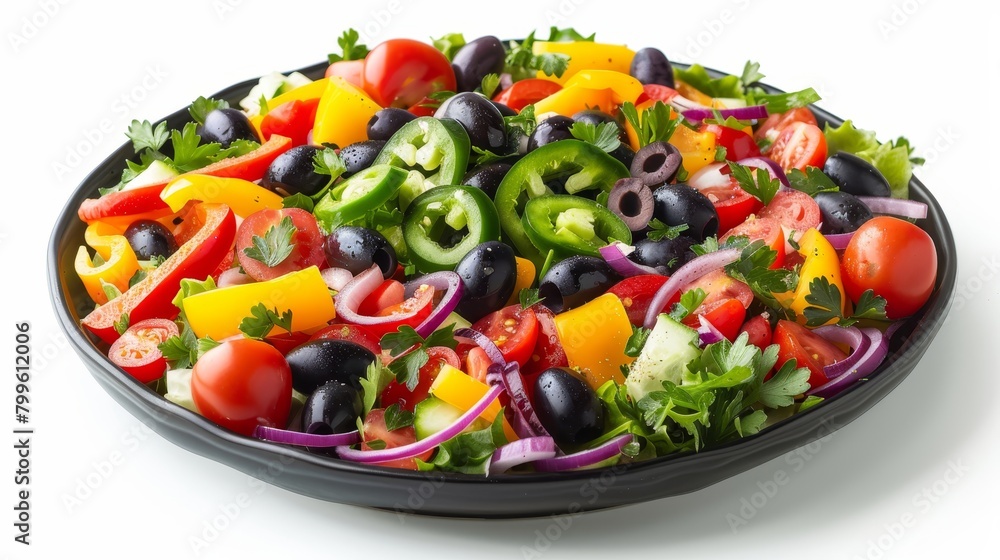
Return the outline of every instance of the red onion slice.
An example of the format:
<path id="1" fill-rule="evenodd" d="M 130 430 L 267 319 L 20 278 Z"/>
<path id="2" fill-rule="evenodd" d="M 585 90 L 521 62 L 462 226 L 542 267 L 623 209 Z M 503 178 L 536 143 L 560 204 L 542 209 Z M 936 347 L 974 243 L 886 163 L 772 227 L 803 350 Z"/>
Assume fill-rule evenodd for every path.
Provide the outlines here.
<path id="1" fill-rule="evenodd" d="M 832 378 L 825 384 L 817 388 L 811 389 L 807 394 L 828 398 L 835 395 L 853 383 L 871 374 L 884 360 L 888 354 L 888 338 L 884 336 L 882 332 L 874 328 L 864 328 L 860 330 L 869 341 L 870 346 L 864 354 L 857 358 L 851 366 L 839 376 Z M 859 353 L 855 351 L 849 359 Z M 836 363 L 828 367 L 836 366 Z"/>
<path id="2" fill-rule="evenodd" d="M 470 328 L 462 328 L 456 330 L 454 333 L 456 337 L 464 337 L 469 339 L 485 351 L 490 360 L 495 364 L 505 365 L 506 362 L 498 348 L 487 336 L 477 331 Z"/>
<path id="3" fill-rule="evenodd" d="M 873 213 L 880 214 L 887 214 L 914 219 L 922 219 L 927 217 L 928 209 L 927 204 L 917 201 L 887 197 L 877 197 L 859 196 L 858 199 L 868 206 Z"/>
<path id="4" fill-rule="evenodd" d="M 700 342 L 702 347 L 719 342 L 725 339 L 725 336 L 703 315 L 698 315 L 699 323 L 699 327 L 697 331 L 700 337 Z"/>
<path id="5" fill-rule="evenodd" d="M 426 337 L 439 327 L 455 309 L 460 301 L 464 290 L 464 286 L 459 275 L 450 271 L 442 271 L 428 274 L 409 282 L 405 286 L 405 297 L 410 298 L 420 286 L 428 285 L 445 293 L 442 298 L 426 320 L 415 328 L 416 332 L 422 337 Z"/>
<path id="6" fill-rule="evenodd" d="M 360 441 L 360 435 L 357 431 L 335 434 L 313 434 L 263 426 L 257 426 L 254 431 L 253 436 L 259 439 L 271 442 L 310 447 L 323 448 L 352 445 Z"/>
<path id="7" fill-rule="evenodd" d="M 834 325 L 830 325 L 813 329 L 814 333 L 831 342 L 848 345 L 851 349 L 851 353 L 847 358 L 825 367 L 824 371 L 828 380 L 837 378 L 853 368 L 859 359 L 861 359 L 870 348 L 871 341 L 858 327 L 842 327 Z"/>
<path id="8" fill-rule="evenodd" d="M 553 438 L 543 436 L 541 437 L 529 437 L 509 443 L 497 449 L 492 457 L 489 469 L 489 475 L 501 474 L 514 467 L 523 464 L 546 459 L 553 459 L 556 455 L 556 449 Z"/>
<path id="9" fill-rule="evenodd" d="M 756 105 L 745 107 L 735 108 L 713 109 L 708 107 L 687 109 L 682 111 L 682 115 L 688 120 L 696 122 L 715 117 L 717 112 L 723 119 L 733 117 L 740 120 L 750 120 L 766 118 L 768 113 L 765 105 Z"/>
<path id="10" fill-rule="evenodd" d="M 700 256 L 690 261 L 678 269 L 656 293 L 653 298 L 644 320 L 644 326 L 650 329 L 654 327 L 658 316 L 680 288 L 688 284 L 710 272 L 723 267 L 737 260 L 742 252 L 738 249 L 725 249 Z"/>
<path id="11" fill-rule="evenodd" d="M 855 232 L 847 232 L 849 233 L 831 234 L 823 235 L 830 243 L 835 250 L 841 251 L 846 249 Z"/>
<path id="12" fill-rule="evenodd" d="M 504 390 L 497 386 L 489 389 L 482 399 L 475 404 L 452 424 L 440 431 L 422 440 L 409 444 L 392 448 L 377 450 L 357 450 L 345 445 L 336 447 L 337 454 L 343 459 L 356 462 L 370 464 L 407 459 L 415 457 L 435 448 L 442 443 L 459 434 L 475 421 Z"/>
<path id="13" fill-rule="evenodd" d="M 331 267 L 321 271 L 321 276 L 329 289 L 339 292 L 354 278 L 353 274 L 347 269 Z"/>
<path id="14" fill-rule="evenodd" d="M 536 470 L 544 472 L 557 472 L 587 467 L 612 458 L 620 454 L 625 446 L 634 440 L 632 434 L 623 434 L 595 448 L 572 454 L 560 456 L 549 459 L 544 459 L 533 462 Z"/>
<path id="15" fill-rule="evenodd" d="M 790 183 L 785 172 L 777 162 L 769 158 L 760 156 L 741 159 L 737 163 L 747 167 L 758 168 L 762 168 L 767 170 L 771 178 L 779 181 L 785 189 L 791 189 Z"/>
<path id="16" fill-rule="evenodd" d="M 616 242 L 599 249 L 599 252 L 613 270 L 625 278 L 641 275 L 650 275 L 648 274 L 662 275 L 653 268 L 639 264 L 627 258 L 627 255 L 634 251 L 634 247 L 626 245 L 620 242 Z"/>
<path id="17" fill-rule="evenodd" d="M 221 288 L 252 283 L 254 280 L 244 273 L 240 271 L 240 267 L 234 267 L 222 272 L 219 276 L 217 286 Z"/>

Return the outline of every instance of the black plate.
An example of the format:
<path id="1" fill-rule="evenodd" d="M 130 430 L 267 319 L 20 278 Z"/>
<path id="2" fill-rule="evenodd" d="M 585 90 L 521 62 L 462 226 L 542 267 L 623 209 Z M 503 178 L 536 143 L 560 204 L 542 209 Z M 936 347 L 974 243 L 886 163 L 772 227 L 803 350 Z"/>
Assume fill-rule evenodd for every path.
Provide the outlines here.
<path id="1" fill-rule="evenodd" d="M 939 265 L 937 286 L 925 308 L 895 334 L 887 360 L 867 381 L 853 386 L 820 405 L 744 439 L 694 454 L 671 456 L 625 466 L 583 472 L 482 477 L 443 473 L 427 474 L 351 463 L 237 435 L 164 399 L 111 364 L 95 339 L 85 332 L 78 321 L 94 306 L 74 271 L 73 260 L 83 237 L 85 224 L 77 218 L 77 209 L 84 199 L 96 196 L 98 188 L 116 183 L 127 158 L 134 155 L 127 143 L 102 162 L 81 184 L 67 202 L 56 223 L 50 241 L 47 266 L 49 288 L 55 311 L 73 346 L 100 385 L 129 412 L 165 438 L 189 450 L 286 489 L 327 501 L 440 516 L 499 518 L 539 516 L 602 509 L 678 495 L 705 488 L 826 435 L 852 421 L 881 400 L 911 372 L 932 341 L 950 307 L 956 279 L 956 250 L 951 229 L 938 203 L 916 177 L 910 183 L 911 198 L 928 203 L 929 216 L 920 223 L 936 242 Z M 234 102 L 245 96 L 257 79 L 231 86 L 213 96 Z M 179 128 L 189 117 L 185 108 L 165 118 L 170 128 Z M 813 108 L 819 121 L 839 125 L 842 120 L 820 109 Z M 299 70 L 312 78 L 321 76 L 327 64 L 319 64 Z M 606 490 L 597 493 L 596 483 Z"/>

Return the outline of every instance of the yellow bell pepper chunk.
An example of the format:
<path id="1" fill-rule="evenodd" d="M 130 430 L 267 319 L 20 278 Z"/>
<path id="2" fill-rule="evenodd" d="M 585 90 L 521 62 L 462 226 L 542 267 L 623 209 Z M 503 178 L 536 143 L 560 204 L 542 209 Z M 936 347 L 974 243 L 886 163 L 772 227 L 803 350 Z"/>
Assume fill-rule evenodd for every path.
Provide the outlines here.
<path id="1" fill-rule="evenodd" d="M 611 70 L 584 70 L 577 73 L 565 83 L 565 88 L 582 87 L 593 89 L 610 89 L 613 94 L 613 102 L 618 106 L 628 101 L 634 103 L 643 92 L 643 87 L 640 82 L 628 74 Z"/>
<path id="2" fill-rule="evenodd" d="M 556 54 L 564 54 L 570 57 L 567 68 L 561 77 L 547 76 L 539 70 L 537 77 L 552 80 L 564 84 L 577 73 L 584 70 L 611 70 L 628 75 L 635 52 L 625 46 L 597 43 L 588 41 L 560 42 L 536 41 L 533 45 L 533 54 L 538 55 L 549 53 Z"/>
<path id="3" fill-rule="evenodd" d="M 121 293 L 129 289 L 129 281 L 140 268 L 136 255 L 126 239 L 116 227 L 100 222 L 92 222 L 85 231 L 85 241 L 105 262 L 99 266 L 95 266 L 86 246 L 80 246 L 74 264 L 75 269 L 91 298 L 97 303 L 102 305 L 108 302 L 108 298 L 104 291 L 102 281 L 114 285 Z"/>
<path id="4" fill-rule="evenodd" d="M 715 162 L 716 142 L 716 134 L 709 132 L 698 132 L 679 124 L 668 142 L 680 151 L 684 168 L 689 173 L 694 173 L 709 164 Z"/>
<path id="5" fill-rule="evenodd" d="M 535 265 L 530 260 L 519 257 L 515 257 L 516 263 L 516 275 L 514 291 L 506 303 L 507 307 L 508 306 L 518 302 L 521 290 L 531 287 L 535 279 L 536 271 Z"/>
<path id="6" fill-rule="evenodd" d="M 535 115 L 540 116 L 546 113 L 555 113 L 565 116 L 571 116 L 580 111 L 588 109 L 598 109 L 609 113 L 615 110 L 618 106 L 614 101 L 614 92 L 609 88 L 595 89 L 579 86 L 575 86 L 563 89 L 535 103 Z"/>
<path id="7" fill-rule="evenodd" d="M 313 266 L 302 270 L 290 273 L 268 281 L 226 287 L 192 295 L 182 300 L 183 308 L 193 331 L 199 338 L 209 336 L 217 340 L 240 334 L 238 327 L 243 318 L 251 316 L 251 308 L 261 303 L 269 309 L 277 309 L 279 314 L 287 310 L 292 312 L 292 331 L 301 331 L 324 325 L 336 316 L 333 299 L 317 267 Z M 278 327 L 274 327 L 270 334 L 286 332 Z"/>
<path id="8" fill-rule="evenodd" d="M 487 394 L 489 389 L 487 385 L 471 377 L 465 373 L 445 363 L 429 389 L 429 393 L 447 403 L 463 411 L 467 411 Z M 501 411 L 500 399 L 495 399 L 480 416 L 483 420 L 492 423 Z M 519 439 L 505 418 L 503 424 L 504 431 L 509 441 L 513 441 Z"/>
<path id="9" fill-rule="evenodd" d="M 282 209 L 282 197 L 275 193 L 246 180 L 235 178 L 222 178 L 197 174 L 185 174 L 171 181 L 160 194 L 161 199 L 176 213 L 188 202 L 192 200 L 213 203 L 223 203 L 230 207 L 237 216 L 244 218 L 262 209 Z"/>
<path id="10" fill-rule="evenodd" d="M 361 89 L 348 82 L 344 78 L 335 76 L 330 78 L 319 104 L 313 131 L 313 140 L 314 144 L 333 143 L 342 147 L 367 139 L 367 122 L 382 108 Z"/>
<path id="11" fill-rule="evenodd" d="M 703 93 L 699 90 L 688 84 L 676 79 L 675 88 L 680 95 L 701 105 L 708 106 L 714 106 L 712 97 Z"/>
<path id="12" fill-rule="evenodd" d="M 588 385 L 595 390 L 610 379 L 623 384 L 624 378 L 620 366 L 630 364 L 634 359 L 625 354 L 626 344 L 633 331 L 626 310 L 620 299 L 613 294 L 607 293 L 580 307 L 554 316 L 559 339 L 566 353 L 569 365 L 579 369 Z"/>
<path id="13" fill-rule="evenodd" d="M 799 273 L 799 283 L 794 291 L 775 295 L 781 304 L 795 313 L 797 321 L 805 326 L 806 321 L 804 310 L 810 305 L 805 299 L 810 293 L 810 283 L 820 277 L 825 277 L 829 283 L 837 288 L 841 295 L 841 303 L 840 314 L 844 314 L 847 300 L 842 280 L 840 262 L 836 251 L 825 237 L 817 230 L 813 228 L 805 232 L 800 239 L 798 252 L 805 258 Z M 834 324 L 836 320 L 832 319 L 825 324 Z"/>
<path id="14" fill-rule="evenodd" d="M 327 87 L 329 82 L 329 78 L 324 78 L 301 86 L 281 94 L 266 102 L 269 109 L 274 109 L 285 103 L 296 100 L 303 101 L 321 98 Z M 251 123 L 257 131 L 259 137 L 262 137 L 261 129 L 260 127 L 265 115 L 256 115 L 250 119 Z"/>

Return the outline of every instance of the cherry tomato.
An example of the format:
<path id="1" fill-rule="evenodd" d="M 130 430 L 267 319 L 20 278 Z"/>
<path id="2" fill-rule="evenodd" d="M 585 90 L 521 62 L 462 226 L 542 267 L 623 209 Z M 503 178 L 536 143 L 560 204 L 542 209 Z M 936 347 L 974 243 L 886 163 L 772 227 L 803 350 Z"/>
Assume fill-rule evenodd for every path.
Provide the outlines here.
<path id="1" fill-rule="evenodd" d="M 780 319 L 773 333 L 773 342 L 778 344 L 778 354 L 777 367 L 781 367 L 787 360 L 796 359 L 798 367 L 807 367 L 811 373 L 809 381 L 810 386 L 815 388 L 825 384 L 828 380 L 823 368 L 827 366 L 847 358 L 846 354 L 835 345 L 808 329 L 794 322 Z"/>
<path id="2" fill-rule="evenodd" d="M 299 346 L 310 340 L 310 336 L 302 332 L 294 332 L 290 333 L 284 332 L 283 333 L 266 337 L 264 341 L 276 348 L 282 355 L 286 355 Z"/>
<path id="3" fill-rule="evenodd" d="M 384 309 L 395 306 L 401 305 L 405 299 L 405 289 L 402 283 L 395 280 L 390 279 L 383 281 L 383 283 L 364 299 L 359 307 L 358 314 L 365 316 L 376 316 Z"/>
<path id="4" fill-rule="evenodd" d="M 707 307 L 703 315 L 718 331 L 730 341 L 734 341 L 739 333 L 746 316 L 746 309 L 740 300 L 730 298 L 719 301 L 712 305 Z M 685 321 L 694 317 L 694 323 L 698 325 L 697 315 L 691 314 Z"/>
<path id="5" fill-rule="evenodd" d="M 842 273 L 846 294 L 856 303 L 863 292 L 870 289 L 877 295 L 886 299 L 886 313 L 889 318 L 896 319 L 912 315 L 926 303 L 934 289 L 937 271 L 937 255 L 933 241 L 927 233 L 912 223 L 894 217 L 882 216 L 868 221 L 857 230 L 846 248 L 842 260 Z"/>
<path id="6" fill-rule="evenodd" d="M 795 231 L 800 234 L 812 228 L 819 228 L 822 216 L 818 205 L 812 197 L 800 191 L 789 190 L 778 192 L 769 204 L 758 213 L 758 217 L 776 220 L 784 228 L 786 233 Z"/>
<path id="7" fill-rule="evenodd" d="M 748 333 L 748 342 L 762 349 L 764 349 L 771 344 L 772 334 L 770 323 L 763 315 L 757 315 L 747 320 L 740 329 L 739 333 Z"/>
<path id="8" fill-rule="evenodd" d="M 707 165 L 692 175 L 688 180 L 688 184 L 709 198 L 716 210 L 719 217 L 719 232 L 725 232 L 742 223 L 753 213 L 757 211 L 763 206 L 761 202 L 741 188 L 735 178 L 731 176 L 729 168 L 725 163 L 716 163 Z"/>
<path id="9" fill-rule="evenodd" d="M 814 125 L 818 124 L 811 110 L 805 107 L 800 107 L 781 113 L 771 114 L 759 127 L 755 132 L 753 137 L 757 141 L 761 141 L 767 139 L 773 142 L 784 128 L 790 124 L 796 122 L 802 122 Z"/>
<path id="10" fill-rule="evenodd" d="M 428 97 L 424 97 L 416 103 L 408 108 L 408 111 L 418 117 L 433 116 L 436 111 L 436 107 L 440 102 L 432 100 Z"/>
<path id="11" fill-rule="evenodd" d="M 667 86 L 656 84 L 644 84 L 643 91 L 636 100 L 635 105 L 638 106 L 649 100 L 660 101 L 667 103 L 679 94 L 676 90 Z"/>
<path id="12" fill-rule="evenodd" d="M 311 266 L 320 266 L 326 261 L 323 246 L 324 238 L 317 225 L 316 220 L 310 212 L 296 208 L 286 208 L 281 210 L 267 209 L 261 210 L 247 217 L 238 228 L 236 240 L 237 258 L 241 266 L 249 276 L 259 281 L 266 281 L 294 271 L 302 270 Z M 265 238 L 271 228 L 276 228 L 285 217 L 290 218 L 295 228 L 291 241 L 293 247 L 290 254 L 275 265 L 271 266 L 246 254 L 245 250 L 254 247 L 253 238 L 258 237 Z"/>
<path id="13" fill-rule="evenodd" d="M 771 266 L 772 269 L 780 268 L 785 260 L 786 251 L 785 247 L 786 243 L 783 230 L 780 223 L 773 219 L 769 218 L 750 217 L 741 224 L 731 229 L 718 239 L 720 244 L 735 236 L 747 236 L 750 241 L 763 240 L 766 245 L 777 253 L 775 261 Z"/>
<path id="14" fill-rule="evenodd" d="M 746 309 L 753 301 L 753 293 L 745 283 L 734 279 L 727 275 L 724 270 L 720 268 L 703 276 L 680 289 L 680 294 L 700 287 L 707 295 L 699 308 L 692 315 L 706 313 L 710 306 L 715 306 L 720 302 L 729 299 L 737 299 Z"/>
<path id="15" fill-rule="evenodd" d="M 337 76 L 341 77 L 355 86 L 362 87 L 362 77 L 365 61 L 363 60 L 352 60 L 350 61 L 339 61 L 332 64 L 328 67 L 325 73 L 326 78 Z"/>
<path id="16" fill-rule="evenodd" d="M 427 363 L 420 369 L 418 383 L 412 392 L 405 385 L 393 380 L 386 386 L 381 395 L 381 404 L 386 407 L 397 404 L 404 409 L 412 411 L 417 403 L 427 398 L 431 386 L 444 365 L 449 365 L 461 370 L 462 364 L 457 353 L 449 348 L 445 347 L 432 347 L 426 351 L 429 357 Z"/>
<path id="17" fill-rule="evenodd" d="M 398 447 L 417 442 L 413 425 L 391 431 L 387 429 L 384 417 L 384 409 L 372 409 L 365 418 L 363 424 L 363 437 L 362 450 L 369 450 L 373 449 L 368 443 L 374 441 L 381 441 L 386 449 Z M 400 460 L 377 463 L 378 465 L 410 470 L 418 470 L 414 458 Z M 419 456 L 422 461 L 429 460 L 434 450 L 432 449 Z"/>
<path id="18" fill-rule="evenodd" d="M 471 377 L 485 384 L 487 380 L 488 367 L 493 364 L 485 350 L 478 346 L 470 349 L 465 361 L 466 365 L 466 373 Z"/>
<path id="19" fill-rule="evenodd" d="M 329 339 L 344 340 L 356 343 L 366 348 L 376 355 L 381 354 L 381 349 L 377 338 L 370 333 L 365 327 L 359 325 L 339 324 L 334 324 L 323 328 L 312 335 L 307 341 L 312 341 L 324 339 Z"/>
<path id="20" fill-rule="evenodd" d="M 204 417 L 226 428 L 249 436 L 257 425 L 282 428 L 286 426 L 291 403 L 292 385 L 291 372 L 287 362 L 279 351 L 265 342 L 246 338 L 226 341 L 201 356 L 194 366 L 191 379 L 191 389 L 194 403 Z"/>
<path id="21" fill-rule="evenodd" d="M 535 313 L 532 308 L 524 309 L 519 305 L 513 305 L 501 309 L 481 319 L 473 325 L 473 329 L 485 335 L 496 344 L 506 361 L 515 361 L 522 367 L 529 361 L 536 346 L 538 335 L 538 321 Z"/>
<path id="22" fill-rule="evenodd" d="M 382 323 L 362 325 L 368 333 L 380 340 L 384 334 L 397 331 L 400 326 L 405 325 L 416 327 L 429 317 L 434 307 L 434 301 L 435 289 L 431 286 L 421 286 L 414 292 L 413 296 L 397 304 L 381 309 L 374 317 L 393 317 L 397 320 Z"/>
<path id="23" fill-rule="evenodd" d="M 647 274 L 649 275 L 639 275 L 627 278 L 611 287 L 608 292 L 618 296 L 626 310 L 630 322 L 636 326 L 642 326 L 649 306 L 656 292 L 668 281 L 669 277 L 660 275 Z M 674 301 L 668 303 L 666 309 L 669 310 Z"/>
<path id="24" fill-rule="evenodd" d="M 563 89 L 561 85 L 549 80 L 534 78 L 529 78 L 517 82 L 495 96 L 493 100 L 508 106 L 515 111 L 519 112 L 526 106 L 537 102 Z"/>
<path id="25" fill-rule="evenodd" d="M 700 128 L 701 132 L 712 132 L 716 137 L 716 144 L 723 146 L 726 150 L 726 159 L 730 161 L 736 161 L 750 157 L 756 157 L 761 155 L 761 151 L 751 135 L 746 132 L 717 124 L 705 124 Z"/>
<path id="26" fill-rule="evenodd" d="M 439 51 L 430 44 L 410 39 L 391 39 L 380 44 L 367 55 L 361 75 L 361 85 L 376 103 L 384 107 L 410 107 L 434 91 L 456 91 L 456 80 L 450 61 Z"/>
<path id="27" fill-rule="evenodd" d="M 822 167 L 827 157 L 827 145 L 825 137 L 821 129 L 817 125 L 801 122 L 794 122 L 785 127 L 775 140 L 768 152 L 768 156 L 776 162 L 785 170 L 798 169 L 804 171 L 807 166 Z"/>
<path id="28" fill-rule="evenodd" d="M 111 346 L 108 353 L 109 357 L 114 364 L 124 370 L 143 384 L 161 378 L 167 369 L 167 363 L 158 346 L 173 336 L 179 336 L 179 330 L 176 324 L 172 321 L 164 319 L 147 319 L 130 326 Z"/>
<path id="29" fill-rule="evenodd" d="M 261 122 L 260 128 L 264 141 L 276 134 L 287 137 L 291 139 L 293 146 L 303 145 L 307 143 L 308 133 L 313 129 L 319 98 L 306 100 L 293 100 L 282 104 L 272 109 L 266 114 Z"/>
<path id="30" fill-rule="evenodd" d="M 533 387 L 533 378 L 527 380 L 528 376 L 536 375 L 552 367 L 563 367 L 568 366 L 568 359 L 559 339 L 553 312 L 542 305 L 534 305 L 532 309 L 538 322 L 538 333 L 534 350 L 530 358 L 522 369 L 522 373 L 526 378 L 525 388 L 529 393 L 529 398 Z"/>

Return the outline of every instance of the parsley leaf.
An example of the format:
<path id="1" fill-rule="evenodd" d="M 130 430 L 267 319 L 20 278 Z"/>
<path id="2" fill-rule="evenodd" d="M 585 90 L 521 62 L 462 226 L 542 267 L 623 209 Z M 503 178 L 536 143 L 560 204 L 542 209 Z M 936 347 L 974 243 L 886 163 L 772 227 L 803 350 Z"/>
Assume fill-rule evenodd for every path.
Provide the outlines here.
<path id="1" fill-rule="evenodd" d="M 885 321 L 888 320 L 885 309 L 887 302 L 883 297 L 875 296 L 874 291 L 869 289 L 862 293 L 855 307 L 853 316 L 848 320 L 854 321 L 862 319 L 869 319 Z M 840 325 L 844 325 L 844 321 L 841 321 Z"/>
<path id="2" fill-rule="evenodd" d="M 260 147 L 260 144 L 252 140 L 239 139 L 232 142 L 229 147 L 221 149 L 209 158 L 211 162 L 215 162 L 230 158 L 242 156 L 254 151 Z"/>
<path id="3" fill-rule="evenodd" d="M 652 332 L 652 329 L 647 329 L 643 327 L 637 327 L 633 326 L 633 331 L 627 341 L 625 349 L 625 354 L 630 357 L 638 358 L 649 336 Z"/>
<path id="4" fill-rule="evenodd" d="M 384 410 L 384 418 L 387 430 L 391 432 L 403 428 L 408 427 L 413 425 L 414 415 L 413 413 L 400 407 L 399 403 L 394 403 Z"/>
<path id="5" fill-rule="evenodd" d="M 374 408 L 381 393 L 393 378 L 392 374 L 383 364 L 380 357 L 376 355 L 376 359 L 367 367 L 365 378 L 359 380 L 362 387 L 363 397 L 363 417 Z"/>
<path id="6" fill-rule="evenodd" d="M 742 250 L 739 258 L 725 267 L 726 273 L 731 277 L 747 284 L 751 289 L 756 297 L 769 307 L 776 309 L 783 309 L 773 294 L 786 292 L 796 288 L 798 281 L 798 276 L 794 271 L 780 268 L 775 270 L 770 268 L 777 258 L 777 253 L 768 246 L 760 239 L 746 245 Z M 744 244 L 747 238 L 742 236 Z"/>
<path id="7" fill-rule="evenodd" d="M 609 122 L 597 124 L 582 122 L 575 122 L 569 130 L 573 137 L 596 146 L 602 150 L 608 153 L 615 151 L 621 144 L 619 137 L 619 126 L 615 123 Z"/>
<path id="8" fill-rule="evenodd" d="M 812 88 L 807 88 L 799 91 L 773 94 L 768 94 L 756 89 L 752 94 L 750 101 L 756 104 L 763 104 L 767 106 L 767 110 L 769 114 L 783 113 L 796 108 L 803 107 L 817 102 L 821 100 L 821 96 Z"/>
<path id="9" fill-rule="evenodd" d="M 359 32 L 352 28 L 344 32 L 341 37 L 336 40 L 342 50 L 342 54 L 328 54 L 328 62 L 331 64 L 342 61 L 363 60 L 369 51 L 366 45 L 357 43 L 360 39 Z"/>
<path id="10" fill-rule="evenodd" d="M 270 227 L 263 237 L 254 234 L 252 240 L 253 246 L 242 249 L 245 255 L 264 264 L 268 267 L 275 267 L 289 257 L 296 246 L 292 239 L 297 230 L 289 216 L 284 216 L 278 225 Z"/>
<path id="11" fill-rule="evenodd" d="M 380 347 L 390 352 L 390 356 L 396 358 L 388 365 L 388 369 L 393 373 L 397 382 L 405 384 L 412 392 L 419 380 L 419 371 L 429 360 L 427 349 L 436 346 L 444 346 L 454 349 L 458 345 L 453 333 L 454 323 L 431 333 L 425 340 L 413 328 L 407 325 L 401 325 L 396 332 L 384 334 L 380 341 Z"/>
<path id="12" fill-rule="evenodd" d="M 560 29 L 552 25 L 547 42 L 576 42 L 580 41 L 589 42 L 594 42 L 596 34 L 594 33 L 588 36 L 584 36 L 573 28 Z"/>
<path id="13" fill-rule="evenodd" d="M 488 472 L 491 457 L 497 448 L 507 443 L 502 424 L 504 415 L 501 410 L 490 427 L 475 431 L 462 433 L 440 444 L 433 458 L 429 463 L 416 459 L 419 471 L 436 470 L 484 475 Z"/>
<path id="14" fill-rule="evenodd" d="M 519 302 L 522 309 L 526 309 L 541 302 L 546 298 L 539 296 L 539 289 L 523 288 L 519 293 Z"/>
<path id="15" fill-rule="evenodd" d="M 340 177 L 346 170 L 346 165 L 341 156 L 332 148 L 327 147 L 321 151 L 316 152 L 313 163 L 314 172 L 321 175 L 329 175 L 333 179 Z"/>
<path id="16" fill-rule="evenodd" d="M 836 192 L 840 189 L 833 182 L 821 169 L 811 166 L 807 166 L 805 172 L 798 169 L 792 169 L 787 176 L 791 187 L 797 190 L 805 193 L 812 197 L 824 192 Z"/>
<path id="17" fill-rule="evenodd" d="M 221 150 L 221 145 L 217 143 L 212 143 L 201 145 L 201 138 L 197 133 L 197 125 L 189 121 L 180 131 L 176 130 L 171 131 L 171 140 L 174 151 L 174 155 L 171 162 L 176 169 L 181 172 L 187 172 L 202 168 L 213 162 L 212 158 Z"/>
<path id="18" fill-rule="evenodd" d="M 707 297 L 706 292 L 700 288 L 696 288 L 682 293 L 679 302 L 675 304 L 669 314 L 671 318 L 679 322 L 694 312 L 704 301 Z"/>
<path id="19" fill-rule="evenodd" d="M 476 155 L 474 162 L 474 166 L 482 166 L 506 159 L 515 155 L 516 153 L 505 155 L 497 154 L 487 149 L 480 148 L 476 146 L 471 146 L 472 153 Z"/>
<path id="20" fill-rule="evenodd" d="M 809 293 L 804 297 L 808 306 L 802 311 L 807 321 L 806 325 L 810 327 L 817 327 L 834 320 L 842 319 L 842 297 L 839 289 L 830 283 L 826 276 L 818 276 L 809 283 Z"/>
<path id="21" fill-rule="evenodd" d="M 680 234 L 689 229 L 688 224 L 682 224 L 674 226 L 669 226 L 658 219 L 654 218 L 648 224 L 651 229 L 647 234 L 647 238 L 653 241 L 658 241 L 664 239 L 672 240 L 677 238 Z"/>
<path id="22" fill-rule="evenodd" d="M 641 118 L 632 102 L 626 102 L 621 107 L 621 112 L 638 135 L 640 148 L 655 142 L 668 142 L 679 123 L 684 119 L 681 115 L 676 118 L 670 118 L 670 108 L 661 101 L 657 101 L 654 105 L 643 110 Z"/>
<path id="23" fill-rule="evenodd" d="M 214 110 L 227 108 L 231 107 L 226 100 L 218 100 L 211 98 L 207 98 L 203 96 L 199 96 L 196 100 L 195 99 L 187 110 L 195 122 L 203 125 L 208 114 Z"/>
<path id="24" fill-rule="evenodd" d="M 498 74 L 492 73 L 488 73 L 483 78 L 481 82 L 480 89 L 481 93 L 488 98 L 492 98 L 494 94 L 499 87 L 500 83 L 500 78 Z"/>
<path id="25" fill-rule="evenodd" d="M 251 309 L 251 316 L 244 318 L 239 325 L 238 329 L 250 338 L 261 339 L 267 335 L 275 326 L 279 327 L 291 333 L 292 329 L 292 310 L 287 310 L 279 315 L 276 307 L 272 310 L 268 309 L 263 303 L 259 303 Z"/>
<path id="26" fill-rule="evenodd" d="M 729 162 L 728 165 L 731 171 L 732 175 L 737 181 L 742 189 L 762 202 L 766 205 L 770 203 L 782 185 L 777 179 L 772 179 L 765 168 L 756 168 L 756 176 L 750 172 L 748 168 L 735 162 Z"/>
<path id="27" fill-rule="evenodd" d="M 312 212 L 314 208 L 314 201 L 308 196 L 301 193 L 297 193 L 283 198 L 282 203 L 282 208 L 298 208 L 303 209 L 309 212 Z"/>
<path id="28" fill-rule="evenodd" d="M 514 81 L 535 77 L 539 70 L 546 75 L 561 77 L 568 67 L 569 56 L 561 53 L 544 53 L 536 56 L 533 51 L 533 46 L 536 39 L 534 30 L 521 42 L 512 41 L 506 56 L 504 72 L 511 74 Z"/>
<path id="29" fill-rule="evenodd" d="M 761 404 L 771 408 L 778 408 L 792 405 L 795 397 L 804 393 L 811 387 L 808 382 L 811 371 L 807 368 L 798 368 L 794 358 L 785 362 L 772 378 L 763 383 L 757 395 Z"/>
<path id="30" fill-rule="evenodd" d="M 130 320 L 128 313 L 122 313 L 119 319 L 112 324 L 116 332 L 120 335 L 124 334 L 127 329 L 129 328 Z"/>
<path id="31" fill-rule="evenodd" d="M 146 149 L 156 152 L 162 148 L 170 137 L 170 133 L 168 129 L 165 121 L 158 123 L 155 127 L 147 120 L 141 121 L 133 120 L 130 125 L 126 136 L 132 141 L 135 152 L 139 153 Z"/>
<path id="32" fill-rule="evenodd" d="M 505 123 L 509 131 L 515 129 L 519 130 L 524 136 L 530 136 L 536 126 L 535 113 L 533 104 L 525 106 L 516 116 L 504 117 Z"/>
<path id="33" fill-rule="evenodd" d="M 457 52 L 467 43 L 462 33 L 449 33 L 437 39 L 432 39 L 432 43 L 435 48 L 446 56 L 451 61 Z"/>
<path id="34" fill-rule="evenodd" d="M 745 64 L 740 80 L 745 86 L 761 80 L 766 76 L 759 72 L 760 64 L 756 62 L 748 61 Z"/>

